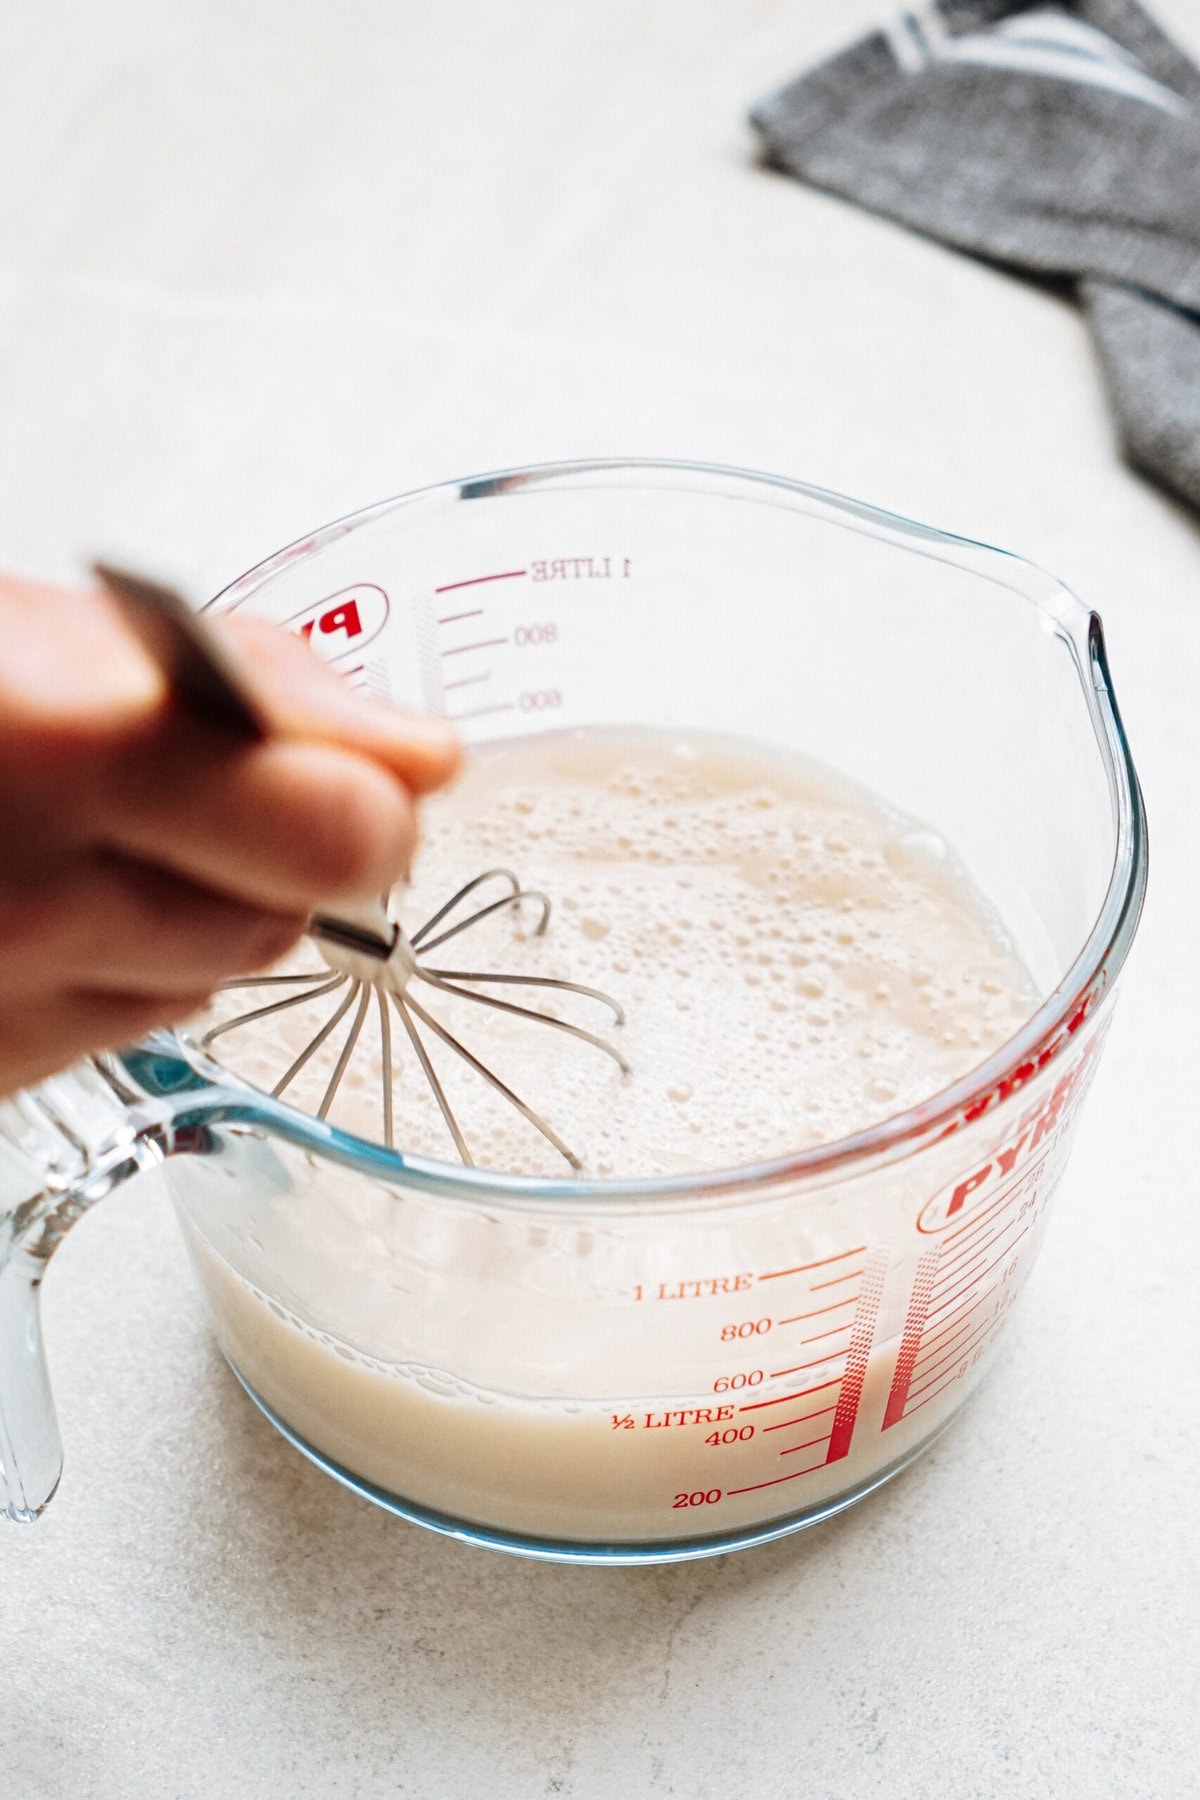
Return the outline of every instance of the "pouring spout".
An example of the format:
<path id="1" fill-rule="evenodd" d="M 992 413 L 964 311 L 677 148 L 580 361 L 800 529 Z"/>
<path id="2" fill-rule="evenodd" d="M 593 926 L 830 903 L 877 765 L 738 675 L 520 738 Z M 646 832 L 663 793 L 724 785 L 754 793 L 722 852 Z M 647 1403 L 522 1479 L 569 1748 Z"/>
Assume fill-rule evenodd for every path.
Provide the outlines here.
<path id="1" fill-rule="evenodd" d="M 44 1350 L 39 1308 L 40 1287 L 47 1263 L 71 1226 L 98 1201 L 140 1169 L 157 1164 L 171 1148 L 170 1107 L 130 1106 L 135 1097 L 113 1070 L 100 1061 L 85 1064 L 32 1091 L 0 1103 L 0 1515 L 25 1523 L 37 1519 L 54 1495 L 62 1470 L 62 1447 Z"/>

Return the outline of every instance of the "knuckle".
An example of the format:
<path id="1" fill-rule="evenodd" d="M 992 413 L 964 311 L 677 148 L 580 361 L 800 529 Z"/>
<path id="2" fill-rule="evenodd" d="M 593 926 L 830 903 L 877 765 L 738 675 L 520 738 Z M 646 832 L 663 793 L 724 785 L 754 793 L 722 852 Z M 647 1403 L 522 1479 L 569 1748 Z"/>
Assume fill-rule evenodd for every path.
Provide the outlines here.
<path id="1" fill-rule="evenodd" d="M 32 962 L 50 959 L 58 954 L 72 929 L 73 915 L 69 894 L 57 885 L 50 889 L 43 888 L 25 889 L 17 887 L 0 890 L 0 962 L 26 967 Z"/>
<path id="2" fill-rule="evenodd" d="M 206 1009 L 213 1001 L 216 990 L 216 983 L 210 983 L 177 996 L 163 998 L 159 1003 L 154 1023 L 163 1026 L 178 1026 Z"/>
<path id="3" fill-rule="evenodd" d="M 215 984 L 206 983 L 173 991 L 151 988 L 144 990 L 132 989 L 125 985 L 80 988 L 66 996 L 66 1009 L 75 1021 L 79 1032 L 94 1044 L 128 1042 L 154 1028 L 179 1024 L 200 1010 L 211 997 Z"/>
<path id="4" fill-rule="evenodd" d="M 171 904 L 148 913 L 142 936 L 147 964 L 157 971 L 170 970 L 170 979 L 162 985 L 174 990 L 206 983 L 214 985 L 228 975 L 254 971 L 280 959 L 294 944 L 304 928 L 302 916 L 280 916 L 206 890 L 180 884 Z"/>
<path id="5" fill-rule="evenodd" d="M 129 997 L 113 1007 L 112 1021 L 104 1035 L 111 1040 L 131 1042 L 151 1031 L 179 1027 L 204 1010 L 211 1001 L 215 987 L 214 983 L 206 987 L 176 994 L 159 994 Z"/>
<path id="6" fill-rule="evenodd" d="M 327 781 L 313 784 L 307 811 L 308 829 L 302 833 L 296 847 L 302 871 L 316 898 L 324 894 L 383 886 L 402 872 L 416 836 L 411 804 L 403 789 L 382 770 L 358 758 L 338 757 L 341 768 L 330 767 Z"/>
<path id="7" fill-rule="evenodd" d="M 293 949 L 303 933 L 306 922 L 304 918 L 279 917 L 271 915 L 260 921 L 249 935 L 242 955 L 227 964 L 232 973 L 252 972 L 268 967 L 279 961 Z"/>

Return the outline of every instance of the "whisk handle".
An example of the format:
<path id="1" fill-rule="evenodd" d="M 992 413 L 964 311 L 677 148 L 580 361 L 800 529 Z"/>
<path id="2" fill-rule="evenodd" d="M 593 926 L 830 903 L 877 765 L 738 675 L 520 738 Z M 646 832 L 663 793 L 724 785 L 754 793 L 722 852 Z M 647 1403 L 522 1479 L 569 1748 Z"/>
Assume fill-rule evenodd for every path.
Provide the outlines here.
<path id="1" fill-rule="evenodd" d="M 268 730 L 222 643 L 176 590 L 101 562 L 93 564 L 93 572 L 120 608 L 126 621 L 169 680 L 173 692 L 202 717 L 231 728 L 250 742 L 266 737 Z"/>
<path id="2" fill-rule="evenodd" d="M 92 571 L 119 606 L 128 625 L 167 677 L 173 692 L 201 717 L 228 726 L 248 742 L 259 741 L 267 736 L 267 727 L 243 685 L 239 673 L 214 632 L 175 589 L 98 561 Z M 386 962 L 396 946 L 400 929 L 388 920 L 382 903 L 359 907 L 360 917 L 313 915 L 308 933 L 318 941 L 376 964 Z"/>

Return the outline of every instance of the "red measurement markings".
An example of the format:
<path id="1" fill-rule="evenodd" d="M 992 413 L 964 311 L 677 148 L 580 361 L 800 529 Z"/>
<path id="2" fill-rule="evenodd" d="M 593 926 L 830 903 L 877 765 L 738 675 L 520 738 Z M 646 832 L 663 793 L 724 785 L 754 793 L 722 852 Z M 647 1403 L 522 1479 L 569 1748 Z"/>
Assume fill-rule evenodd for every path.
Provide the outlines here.
<path id="1" fill-rule="evenodd" d="M 466 644 L 443 649 L 440 653 L 443 658 L 465 654 L 485 648 L 502 646 L 509 641 L 507 637 L 497 637 L 486 640 L 481 640 Z"/>
<path id="2" fill-rule="evenodd" d="M 931 1323 L 936 1324 L 939 1332 L 947 1326 L 953 1325 L 968 1317 L 978 1303 L 979 1297 L 973 1292 L 950 1313 L 940 1316 L 933 1320 L 927 1320 L 927 1324 Z"/>
<path id="3" fill-rule="evenodd" d="M 1028 1233 L 1036 1222 L 1037 1215 L 1025 1214 L 1023 1224 L 1021 1214 L 1015 1212 L 1003 1225 L 981 1242 L 975 1255 L 970 1261 L 950 1269 L 951 1282 L 956 1282 L 961 1292 L 963 1278 L 980 1279 Z"/>
<path id="4" fill-rule="evenodd" d="M 847 1350 L 836 1352 L 826 1353 L 811 1361 L 780 1370 L 770 1372 L 770 1378 L 774 1379 L 809 1369 L 820 1367 L 834 1361 L 838 1358 L 847 1354 Z"/>
<path id="5" fill-rule="evenodd" d="M 971 1265 L 961 1270 L 950 1270 L 949 1279 L 942 1277 L 940 1286 L 935 1283 L 931 1293 L 927 1312 L 929 1321 L 940 1320 L 946 1309 L 956 1304 L 960 1298 L 973 1291 L 978 1277 L 983 1271 L 985 1265 L 982 1259 L 978 1265 Z"/>
<path id="6" fill-rule="evenodd" d="M 938 1398 L 948 1388 L 953 1386 L 954 1382 L 960 1378 L 957 1372 L 953 1372 L 931 1392 L 907 1405 L 905 1417 L 910 1417 L 927 1404 Z"/>
<path id="7" fill-rule="evenodd" d="M 961 1360 L 987 1332 L 994 1321 L 984 1321 L 977 1324 L 964 1340 L 944 1351 L 931 1362 L 923 1363 L 919 1361 L 914 1372 L 914 1379 L 909 1391 L 909 1400 L 914 1399 L 926 1391 L 933 1381 L 937 1380 L 939 1374 Z"/>
<path id="8" fill-rule="evenodd" d="M 494 581 L 513 579 L 523 577 L 529 572 L 525 568 L 511 571 L 492 573 L 435 587 L 434 592 L 440 594 Z"/>
<path id="9" fill-rule="evenodd" d="M 759 1402 L 740 1405 L 737 1411 L 745 1412 L 787 1403 L 840 1385 L 841 1376 L 809 1388 Z"/>
<path id="10" fill-rule="evenodd" d="M 833 1404 L 790 1420 L 762 1427 L 763 1432 L 787 1429 L 805 1423 L 822 1416 L 835 1410 Z"/>
<path id="11" fill-rule="evenodd" d="M 1067 1121 L 1063 1121 L 1042 1147 L 1041 1152 L 978 1211 L 944 1234 L 939 1246 L 920 1257 L 883 1421 L 884 1431 L 935 1400 L 965 1376 L 1006 1315 L 1002 1300 L 993 1304 L 984 1318 L 980 1309 L 1002 1291 L 1016 1267 L 994 1276 L 994 1271 L 1011 1258 L 1034 1225 L 1053 1186 L 1051 1150 L 1064 1136 Z"/>
<path id="12" fill-rule="evenodd" d="M 823 1282 L 810 1284 L 811 1291 L 815 1293 L 822 1290 L 858 1278 L 864 1271 L 860 1268 Z"/>
<path id="13" fill-rule="evenodd" d="M 973 1248 L 973 1243 L 980 1232 L 986 1232 L 987 1228 L 1007 1213 L 1012 1197 L 1012 1189 L 1007 1189 L 993 1204 L 946 1236 L 942 1246 L 944 1255 L 969 1255 Z M 949 1249 L 949 1245 L 958 1245 L 953 1253 Z"/>
<path id="14" fill-rule="evenodd" d="M 737 1489 L 726 1489 L 726 1498 L 751 1492 L 757 1491 L 797 1479 L 824 1466 L 826 1458 L 807 1468 L 789 1474 Z"/>
<path id="15" fill-rule="evenodd" d="M 919 1260 L 908 1307 L 898 1356 L 881 1430 L 886 1430 L 903 1417 L 906 1398 L 927 1317 L 930 1293 L 938 1264 L 939 1251 L 932 1250 L 923 1254 Z"/>
<path id="16" fill-rule="evenodd" d="M 984 1221 L 976 1220 L 959 1230 L 971 1234 L 970 1241 L 947 1254 L 948 1237 L 938 1251 L 927 1252 L 919 1261 L 882 1426 L 885 1431 L 937 1396 L 963 1373 L 960 1366 L 964 1357 L 983 1343 L 999 1320 L 977 1321 L 977 1309 L 994 1292 L 996 1283 L 983 1287 L 990 1273 L 1009 1257 L 1031 1227 L 1028 1223 L 1012 1235 L 1019 1218 L 1010 1216 L 999 1221 L 990 1216 L 983 1237 L 974 1236 Z M 1003 1196 L 1010 1203 L 1016 1183 Z"/>
<path id="17" fill-rule="evenodd" d="M 905 1417 L 909 1416 L 933 1400 L 962 1377 L 963 1372 L 958 1365 L 959 1358 L 955 1358 L 951 1366 L 936 1382 L 925 1388 L 913 1391 L 906 1403 Z M 994 1319 L 986 1324 L 978 1340 L 981 1345 L 995 1328 L 1001 1323 L 1001 1319 Z"/>
<path id="18" fill-rule="evenodd" d="M 844 1332 L 851 1329 L 852 1320 L 830 1330 L 807 1337 L 801 1340 L 802 1347 L 818 1341 L 822 1341 L 829 1337 L 839 1335 Z"/>
<path id="19" fill-rule="evenodd" d="M 962 1269 L 950 1269 L 950 1273 L 941 1275 L 941 1285 L 935 1281 L 928 1302 L 928 1316 L 932 1319 L 945 1309 L 946 1305 L 954 1305 L 955 1300 L 970 1290 L 984 1268 L 984 1259 L 981 1255 L 978 1265 L 973 1262 Z"/>
<path id="20" fill-rule="evenodd" d="M 990 1247 L 1012 1229 L 1017 1216 L 1010 1212 L 998 1221 L 992 1220 L 982 1235 L 950 1252 L 944 1244 L 941 1250 L 940 1280 L 945 1283 L 984 1260 Z"/>
<path id="21" fill-rule="evenodd" d="M 958 1273 L 984 1259 L 987 1244 L 992 1240 L 989 1235 L 979 1241 L 978 1248 L 975 1243 L 968 1244 L 957 1251 L 949 1254 L 942 1247 L 939 1280 L 944 1283 Z M 1011 1219 L 1005 1219 L 998 1228 L 1002 1231 L 1008 1229 Z"/>
<path id="22" fill-rule="evenodd" d="M 856 1303 L 858 1295 L 850 1295 L 844 1299 L 826 1306 L 797 1315 L 793 1315 L 779 1320 L 781 1326 L 826 1315 L 830 1312 Z"/>
<path id="23" fill-rule="evenodd" d="M 490 680 L 491 676 L 489 671 L 443 683 L 443 692 L 449 692 L 470 685 L 476 685 Z"/>
<path id="24" fill-rule="evenodd" d="M 952 1303 L 972 1290 L 977 1290 L 979 1283 L 996 1267 L 1008 1257 L 1029 1230 L 1028 1224 L 1007 1244 L 993 1260 L 977 1273 L 970 1276 L 967 1281 L 955 1290 L 949 1297 L 948 1302 L 939 1302 L 935 1312 L 940 1310 L 942 1304 Z"/>
<path id="25" fill-rule="evenodd" d="M 726 1492 L 731 1495 L 755 1492 L 799 1478 L 844 1458 L 849 1452 L 859 1410 L 883 1285 L 884 1259 L 872 1257 L 858 1272 L 863 1281 L 859 1292 L 836 1305 L 854 1304 L 853 1321 L 837 1330 L 851 1330 L 849 1347 L 813 1361 L 771 1372 L 773 1379 L 845 1359 L 841 1374 L 798 1391 L 739 1406 L 739 1414 L 789 1404 L 799 1399 L 834 1391 L 833 1402 L 762 1428 L 763 1432 L 793 1429 L 832 1415 L 829 1431 L 780 1449 L 780 1459 L 825 1446 L 824 1456 L 801 1469 Z M 821 1263 L 785 1272 L 800 1273 Z M 862 1255 L 864 1246 L 844 1255 Z M 844 1258 L 829 1258 L 830 1263 Z"/>
<path id="26" fill-rule="evenodd" d="M 978 1268 L 969 1270 L 963 1280 L 957 1280 L 959 1272 L 954 1272 L 958 1284 L 945 1286 L 940 1290 L 934 1288 L 929 1307 L 929 1321 L 941 1323 L 947 1308 L 953 1308 L 960 1300 L 978 1292 L 978 1282 L 987 1271 L 987 1265 L 981 1264 Z"/>
<path id="27" fill-rule="evenodd" d="M 970 1314 L 974 1307 L 974 1301 L 971 1306 L 960 1310 L 959 1316 L 946 1327 L 941 1328 L 922 1341 L 920 1355 L 924 1355 L 941 1344 L 943 1345 L 954 1340 L 970 1327 Z"/>
<path id="28" fill-rule="evenodd" d="M 437 625 L 443 626 L 469 619 L 483 616 L 484 608 L 477 608 L 456 613 L 438 618 Z"/>
<path id="29" fill-rule="evenodd" d="M 449 715 L 452 722 L 458 722 L 478 718 L 483 716 L 515 710 L 515 703 L 497 703 Z"/>
<path id="30" fill-rule="evenodd" d="M 941 1269 L 949 1271 L 964 1268 L 985 1254 L 989 1245 L 996 1241 L 1010 1229 L 1020 1216 L 1013 1208 L 1011 1199 L 1001 1216 L 982 1221 L 975 1227 L 969 1240 L 951 1249 L 951 1239 L 945 1240 L 940 1247 Z"/>
<path id="31" fill-rule="evenodd" d="M 966 1242 L 990 1220 L 1009 1206 L 1017 1190 L 1025 1186 L 1034 1186 L 1042 1171 L 1045 1159 L 1041 1158 L 1038 1163 L 1025 1170 L 1009 1183 L 983 1208 L 969 1217 L 946 1235 L 942 1241 L 944 1246 L 960 1240 Z"/>
<path id="32" fill-rule="evenodd" d="M 847 1251 L 806 1264 L 760 1274 L 756 1277 L 760 1281 L 781 1278 L 832 1265 L 865 1252 L 867 1246 L 861 1245 Z"/>
<path id="33" fill-rule="evenodd" d="M 827 1457 L 829 1463 L 835 1462 L 848 1454 L 858 1413 L 883 1286 L 884 1266 L 882 1258 L 876 1258 L 865 1270 L 842 1383 L 837 1402 Z"/>
<path id="34" fill-rule="evenodd" d="M 980 1328 L 977 1305 L 970 1310 L 949 1335 L 939 1334 L 923 1343 L 914 1367 L 910 1389 L 934 1367 L 960 1356 L 972 1337 Z"/>

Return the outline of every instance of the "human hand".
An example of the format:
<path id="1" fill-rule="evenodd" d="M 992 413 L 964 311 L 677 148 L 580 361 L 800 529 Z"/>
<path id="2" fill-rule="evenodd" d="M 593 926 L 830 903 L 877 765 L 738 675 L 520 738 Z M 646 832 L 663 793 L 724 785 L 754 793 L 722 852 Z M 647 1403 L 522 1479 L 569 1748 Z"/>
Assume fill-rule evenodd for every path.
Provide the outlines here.
<path id="1" fill-rule="evenodd" d="M 416 841 L 415 798 L 447 782 L 458 767 L 459 750 L 450 726 L 433 716 L 405 713 L 350 690 L 297 639 L 258 621 L 215 617 L 271 735 L 248 746 L 181 707 L 104 592 L 69 592 L 0 576 L 0 1095 L 36 1081 L 88 1052 L 127 1041 L 198 1011 L 222 979 L 268 966 L 297 942 L 311 911 L 383 893 L 406 872 Z"/>

